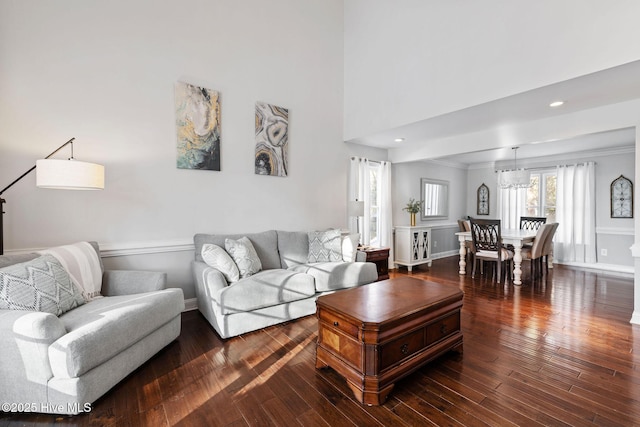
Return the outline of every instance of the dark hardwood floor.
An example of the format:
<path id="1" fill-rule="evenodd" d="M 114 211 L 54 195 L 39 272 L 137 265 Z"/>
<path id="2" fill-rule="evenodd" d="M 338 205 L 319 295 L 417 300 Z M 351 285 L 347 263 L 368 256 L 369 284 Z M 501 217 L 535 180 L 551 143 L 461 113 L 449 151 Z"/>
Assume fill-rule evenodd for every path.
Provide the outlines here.
<path id="1" fill-rule="evenodd" d="M 449 353 L 397 383 L 387 402 L 381 407 L 365 407 L 356 402 L 343 380 L 333 370 L 315 370 L 316 318 L 312 316 L 222 341 L 197 311 L 184 313 L 182 336 L 96 402 L 91 413 L 72 417 L 30 414 L 0 414 L 0 426 L 47 426 L 52 424 L 86 426 L 294 426 L 405 426 L 486 426 L 533 425 L 618 426 L 640 425 L 640 327 L 629 324 L 633 309 L 633 280 L 558 266 L 546 278 L 530 283 L 528 267 L 524 270 L 526 284 L 520 288 L 483 279 L 458 276 L 457 257 L 433 261 L 433 267 L 415 269 L 411 275 L 460 287 L 465 292 L 462 320 L 464 354 Z"/>

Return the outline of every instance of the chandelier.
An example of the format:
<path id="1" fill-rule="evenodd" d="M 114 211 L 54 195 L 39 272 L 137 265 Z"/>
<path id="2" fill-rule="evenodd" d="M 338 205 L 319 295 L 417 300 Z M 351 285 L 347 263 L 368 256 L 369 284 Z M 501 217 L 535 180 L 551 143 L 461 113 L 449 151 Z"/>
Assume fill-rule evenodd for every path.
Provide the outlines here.
<path id="1" fill-rule="evenodd" d="M 499 180 L 498 184 L 501 188 L 506 189 L 515 188 L 513 189 L 524 188 L 529 188 L 531 184 L 530 181 L 530 173 L 524 169 L 517 170 L 517 149 L 520 147 L 512 147 L 512 150 L 514 150 L 514 170 L 504 171 L 499 175 Z"/>

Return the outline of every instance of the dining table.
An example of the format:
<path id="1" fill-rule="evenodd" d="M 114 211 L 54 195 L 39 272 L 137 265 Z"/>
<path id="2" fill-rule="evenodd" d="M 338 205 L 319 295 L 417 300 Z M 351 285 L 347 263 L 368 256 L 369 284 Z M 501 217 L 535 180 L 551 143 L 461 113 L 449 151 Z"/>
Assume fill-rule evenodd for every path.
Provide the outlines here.
<path id="1" fill-rule="evenodd" d="M 522 272 L 521 268 L 522 260 L 522 256 L 521 251 L 524 244 L 533 242 L 537 234 L 537 230 L 509 229 L 501 229 L 501 237 L 503 246 L 512 245 L 514 249 L 514 255 L 513 284 L 516 286 L 522 286 Z M 459 275 L 466 275 L 466 246 L 465 242 L 472 241 L 471 231 L 455 232 L 460 244 L 460 248 Z"/>

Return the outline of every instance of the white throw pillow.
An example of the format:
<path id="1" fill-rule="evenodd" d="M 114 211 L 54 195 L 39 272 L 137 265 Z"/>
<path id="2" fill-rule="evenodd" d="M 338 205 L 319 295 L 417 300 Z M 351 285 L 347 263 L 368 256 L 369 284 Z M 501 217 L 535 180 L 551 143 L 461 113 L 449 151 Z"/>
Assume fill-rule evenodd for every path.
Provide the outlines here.
<path id="1" fill-rule="evenodd" d="M 337 229 L 332 230 L 308 232 L 309 247 L 308 262 L 312 263 L 319 262 L 335 262 L 342 261 L 342 252 L 341 231 Z"/>
<path id="2" fill-rule="evenodd" d="M 237 266 L 240 274 L 240 278 L 246 278 L 262 270 L 262 264 L 250 240 L 246 236 L 237 240 L 225 239 L 225 248 L 232 258 Z"/>
<path id="3" fill-rule="evenodd" d="M 342 237 L 342 257 L 343 261 L 348 262 L 356 262 L 356 256 L 357 248 L 359 243 L 360 235 L 356 233 L 357 234 L 352 234 Z"/>
<path id="4" fill-rule="evenodd" d="M 224 276 L 228 283 L 233 283 L 239 280 L 240 274 L 237 265 L 228 253 L 221 247 L 214 244 L 204 244 L 202 247 L 201 254 L 204 261 L 210 266 L 220 271 Z"/>

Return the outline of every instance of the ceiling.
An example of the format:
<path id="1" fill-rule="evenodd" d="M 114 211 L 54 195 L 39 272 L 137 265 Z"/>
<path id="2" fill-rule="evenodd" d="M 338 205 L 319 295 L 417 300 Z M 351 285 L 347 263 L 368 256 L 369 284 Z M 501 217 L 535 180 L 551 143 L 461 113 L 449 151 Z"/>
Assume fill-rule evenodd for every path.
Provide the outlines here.
<path id="1" fill-rule="evenodd" d="M 630 63 L 518 94 L 391 129 L 348 141 L 374 147 L 388 149 L 420 148 L 447 138 L 559 116 L 632 100 L 640 99 L 640 60 Z M 519 148 L 517 154 L 519 159 L 552 155 L 558 155 L 580 151 L 600 150 L 612 147 L 635 147 L 635 128 L 626 128 L 580 136 L 568 140 L 540 142 L 532 141 L 518 142 Z M 477 163 L 498 162 L 515 158 L 510 146 L 470 153 L 466 151 L 436 159 L 469 165 Z M 548 105 L 557 100 L 566 101 L 562 106 L 553 108 Z M 394 142 L 394 138 L 404 138 L 403 142 Z"/>
<path id="2" fill-rule="evenodd" d="M 576 152 L 587 152 L 595 155 L 600 151 L 609 151 L 622 148 L 635 148 L 635 128 L 624 128 L 604 132 L 582 135 L 574 138 L 527 144 L 518 147 L 516 154 L 511 147 L 503 147 L 494 149 L 463 153 L 435 158 L 433 160 L 441 161 L 462 167 L 466 167 L 476 164 L 503 164 L 507 168 L 511 168 L 516 160 L 553 156 L 561 156 L 567 154 L 574 156 Z"/>

